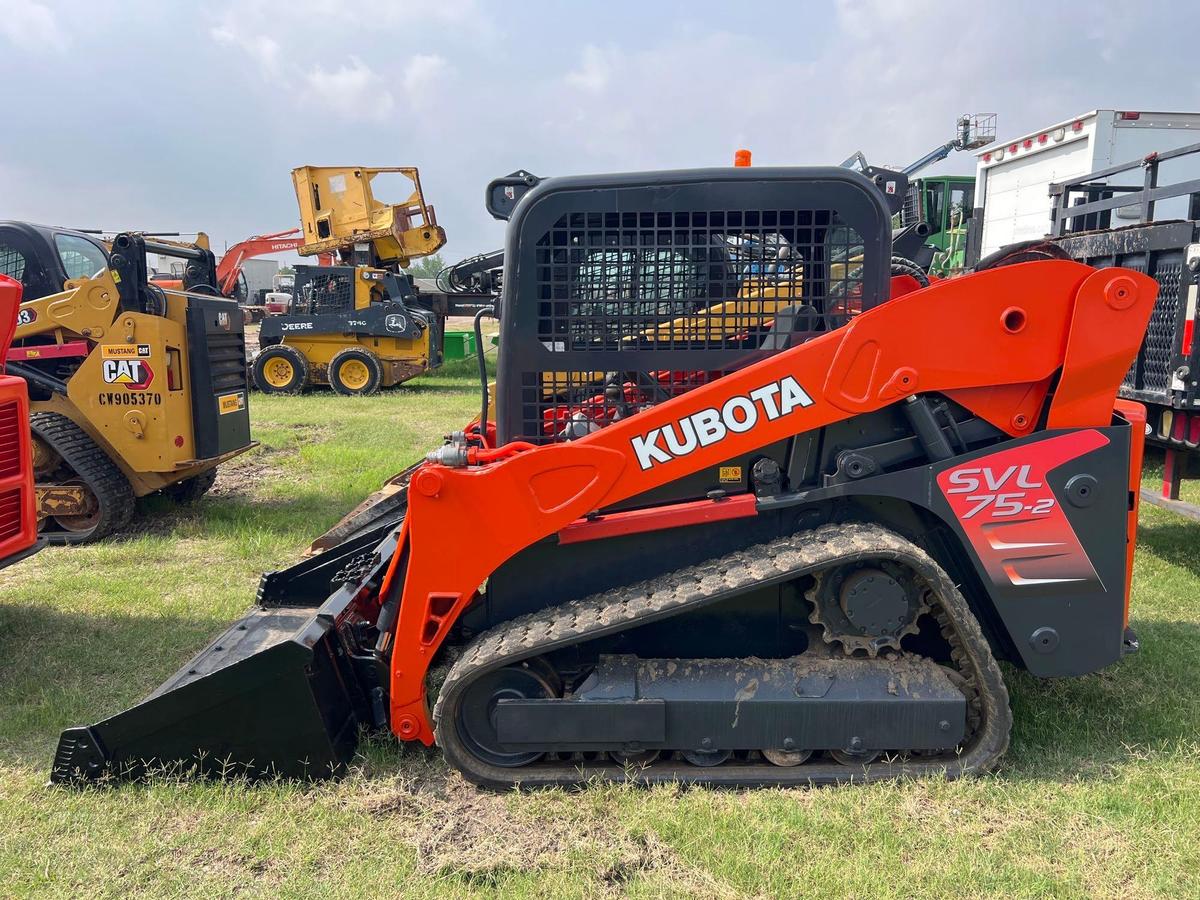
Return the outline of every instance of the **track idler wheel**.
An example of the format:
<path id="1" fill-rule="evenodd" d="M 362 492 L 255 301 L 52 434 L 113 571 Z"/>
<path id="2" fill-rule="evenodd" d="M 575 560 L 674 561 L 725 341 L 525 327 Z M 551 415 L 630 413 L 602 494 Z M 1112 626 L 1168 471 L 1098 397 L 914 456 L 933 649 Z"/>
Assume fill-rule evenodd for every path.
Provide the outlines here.
<path id="1" fill-rule="evenodd" d="M 814 751 L 808 750 L 762 750 L 762 754 L 767 761 L 773 765 L 781 767 L 792 767 L 804 764 L 812 757 Z"/>
<path id="2" fill-rule="evenodd" d="M 515 768 L 535 762 L 543 756 L 543 751 L 525 751 L 508 749 L 498 741 L 496 730 L 496 710 L 500 701 L 506 699 L 547 699 L 561 696 L 561 683 L 551 667 L 536 659 L 500 669 L 485 675 L 473 684 L 464 698 L 458 718 L 458 727 L 462 740 L 478 758 L 498 767 Z"/>
<path id="3" fill-rule="evenodd" d="M 650 765 L 657 761 L 660 755 L 660 751 L 656 750 L 630 751 L 619 750 L 621 751 L 609 751 L 608 756 L 616 764 L 627 767 L 642 767 Z"/>
<path id="4" fill-rule="evenodd" d="M 682 752 L 683 759 L 692 765 L 702 767 L 713 767 L 721 765 L 729 759 L 732 754 L 727 750 L 696 750 Z"/>
<path id="5" fill-rule="evenodd" d="M 865 766 L 875 761 L 880 755 L 880 751 L 874 750 L 867 750 L 839 749 L 830 751 L 831 758 L 843 766 Z"/>
<path id="6" fill-rule="evenodd" d="M 86 535 L 94 530 L 103 521 L 103 514 L 99 502 L 83 479 L 75 478 L 63 482 L 61 488 L 76 489 L 83 491 L 83 510 L 74 514 L 57 514 L 53 517 L 56 523 L 64 530 L 76 534 Z"/>

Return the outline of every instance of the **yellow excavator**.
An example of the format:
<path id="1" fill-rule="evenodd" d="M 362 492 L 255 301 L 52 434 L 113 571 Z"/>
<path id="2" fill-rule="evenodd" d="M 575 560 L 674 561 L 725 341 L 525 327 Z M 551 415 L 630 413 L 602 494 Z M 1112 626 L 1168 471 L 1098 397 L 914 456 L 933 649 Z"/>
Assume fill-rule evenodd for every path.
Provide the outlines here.
<path id="1" fill-rule="evenodd" d="M 39 531 L 52 543 L 80 543 L 101 538 L 126 525 L 135 512 L 135 498 L 159 492 L 185 503 L 199 498 L 214 484 L 217 465 L 251 447 L 242 316 L 236 302 L 218 296 L 213 255 L 204 245 L 159 241 L 134 233 L 122 233 L 106 243 L 86 233 L 13 222 L 0 223 L 0 271 L 22 284 L 25 298 L 18 309 L 16 333 L 6 356 L 7 372 L 25 378 L 30 392 L 30 425 Z M 182 291 L 150 280 L 146 253 L 183 260 Z"/>
<path id="2" fill-rule="evenodd" d="M 298 251 L 303 257 L 334 253 L 337 265 L 297 266 L 290 313 L 265 319 L 260 329 L 260 346 L 252 368 L 255 386 L 266 394 L 296 394 L 314 385 L 327 385 L 342 395 L 367 395 L 403 382 L 441 364 L 444 314 L 417 294 L 405 270 L 414 259 L 434 254 L 446 241 L 445 231 L 437 225 L 433 207 L 424 202 L 417 168 L 318 167 L 304 166 L 292 171 L 305 243 Z M 374 181 L 382 175 L 398 176 L 409 191 L 405 199 L 393 205 L 375 198 Z"/>

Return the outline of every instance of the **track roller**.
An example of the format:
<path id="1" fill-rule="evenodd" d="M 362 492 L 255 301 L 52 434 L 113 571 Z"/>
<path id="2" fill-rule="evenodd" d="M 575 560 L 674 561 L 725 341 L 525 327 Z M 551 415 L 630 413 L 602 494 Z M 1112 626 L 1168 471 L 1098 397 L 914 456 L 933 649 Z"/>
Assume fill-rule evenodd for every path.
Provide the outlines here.
<path id="1" fill-rule="evenodd" d="M 776 766 L 783 767 L 792 767 L 804 764 L 812 757 L 814 751 L 782 750 L 762 750 L 762 754 L 767 761 Z"/>
<path id="2" fill-rule="evenodd" d="M 836 749 L 830 751 L 830 757 L 840 764 L 846 766 L 866 766 L 880 757 L 880 751 Z"/>
<path id="3" fill-rule="evenodd" d="M 609 758 L 618 765 L 636 767 L 649 765 L 657 761 L 661 751 L 655 750 L 631 751 L 620 750 L 608 752 Z"/>
<path id="4" fill-rule="evenodd" d="M 714 767 L 725 763 L 732 755 L 731 751 L 725 750 L 697 750 L 695 751 L 683 751 L 681 755 L 685 761 L 692 765 L 702 767 Z"/>

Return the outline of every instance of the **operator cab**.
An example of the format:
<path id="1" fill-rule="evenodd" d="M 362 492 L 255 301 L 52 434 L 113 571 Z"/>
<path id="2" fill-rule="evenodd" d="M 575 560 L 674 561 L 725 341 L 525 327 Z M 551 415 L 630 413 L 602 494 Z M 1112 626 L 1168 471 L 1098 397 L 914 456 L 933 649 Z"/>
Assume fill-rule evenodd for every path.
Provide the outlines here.
<path id="1" fill-rule="evenodd" d="M 533 185 L 519 173 L 496 182 L 500 190 L 512 186 L 512 203 L 492 211 L 511 216 L 506 250 L 497 381 L 497 440 L 543 443 L 571 440 L 838 327 L 889 297 L 892 219 L 907 184 L 901 174 L 827 167 L 706 169 L 661 173 L 534 179 Z"/>
<path id="2" fill-rule="evenodd" d="M 108 250 L 101 241 L 90 235 L 68 229 L 13 221 L 0 222 L 0 273 L 21 283 L 25 302 L 64 291 L 66 281 L 91 277 L 109 265 Z"/>

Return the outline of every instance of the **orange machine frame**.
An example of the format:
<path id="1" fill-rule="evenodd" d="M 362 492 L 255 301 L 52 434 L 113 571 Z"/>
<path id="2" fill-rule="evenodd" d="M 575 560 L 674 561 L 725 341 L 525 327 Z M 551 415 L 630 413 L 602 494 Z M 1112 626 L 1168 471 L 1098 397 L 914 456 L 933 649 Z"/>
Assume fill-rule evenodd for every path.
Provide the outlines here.
<path id="1" fill-rule="evenodd" d="M 5 507 L 0 516 L 0 526 L 3 530 L 0 540 L 0 565 L 34 546 L 37 540 L 37 531 L 31 437 L 29 426 L 29 403 L 26 381 L 15 376 L 0 373 L 0 415 L 4 415 L 4 424 L 9 427 L 16 426 L 16 434 L 2 436 L 5 454 L 0 470 L 0 499 Z M 0 274 L 0 359 L 5 358 L 14 335 L 22 296 L 21 284 Z M 7 451 L 15 448 L 16 460 L 7 457 Z M 11 519 L 14 512 L 20 517 L 14 528 Z M 15 405 L 15 415 L 7 413 L 11 405 Z M 13 498 L 17 502 L 15 511 L 11 505 Z"/>
<path id="2" fill-rule="evenodd" d="M 398 738 L 432 744 L 434 736 L 425 694 L 425 675 L 448 631 L 491 573 L 522 548 L 561 531 L 577 540 L 581 517 L 728 459 L 800 433 L 884 407 L 915 393 L 941 392 L 1015 438 L 1036 429 L 1053 379 L 1059 377 L 1046 419 L 1048 429 L 1110 426 L 1117 387 L 1143 336 L 1158 288 L 1153 278 L 1123 269 L 1096 270 L 1070 261 L 1040 261 L 1008 266 L 933 284 L 860 314 L 850 324 L 571 442 L 537 447 L 517 443 L 475 455 L 480 464 L 460 469 L 425 463 L 412 477 L 408 512 L 379 599 L 403 592 L 392 642 L 390 685 L 391 726 Z M 801 387 L 807 401 L 781 415 L 758 414 L 755 427 L 727 428 L 723 438 L 643 468 L 633 450 L 636 442 L 694 415 L 746 404 L 736 399 L 787 379 Z M 469 520 L 476 530 L 469 555 L 444 538 Z M 659 515 L 665 524 L 680 524 L 703 511 L 691 509 Z M 753 514 L 744 498 L 734 498 L 736 515 Z M 1135 536 L 1136 509 L 1130 512 L 1130 550 Z M 1130 464 L 1140 461 L 1140 435 Z M 713 506 L 715 500 L 685 506 Z"/>

